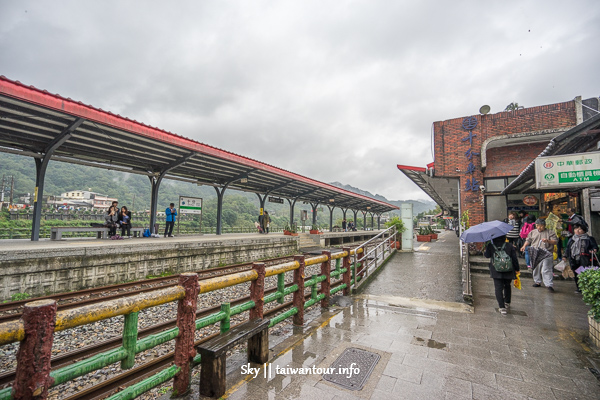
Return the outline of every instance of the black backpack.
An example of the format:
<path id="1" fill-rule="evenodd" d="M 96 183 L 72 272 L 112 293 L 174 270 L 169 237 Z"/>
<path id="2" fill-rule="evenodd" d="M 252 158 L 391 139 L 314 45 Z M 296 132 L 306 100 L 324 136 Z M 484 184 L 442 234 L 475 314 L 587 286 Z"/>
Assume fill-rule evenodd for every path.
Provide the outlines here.
<path id="1" fill-rule="evenodd" d="M 513 271 L 512 261 L 510 257 L 506 252 L 504 248 L 506 244 L 505 242 L 499 250 L 492 241 L 492 245 L 495 250 L 492 256 L 492 262 L 494 267 L 497 272 L 509 272 Z"/>

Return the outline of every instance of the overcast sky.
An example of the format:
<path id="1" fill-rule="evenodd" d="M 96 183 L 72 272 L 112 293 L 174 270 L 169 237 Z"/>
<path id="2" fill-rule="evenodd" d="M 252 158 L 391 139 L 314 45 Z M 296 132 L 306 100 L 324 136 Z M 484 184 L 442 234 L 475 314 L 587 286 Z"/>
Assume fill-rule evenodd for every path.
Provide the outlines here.
<path id="1" fill-rule="evenodd" d="M 423 167 L 433 160 L 431 149 L 432 122 L 476 114 L 481 106 L 488 103 L 495 114 L 512 102 L 528 107 L 600 95 L 600 1 L 340 1 L 18 1 L 0 0 L 0 75 L 110 111 L 180 135 L 325 182 L 339 181 L 395 200 L 429 198 L 396 168 L 397 163 Z"/>

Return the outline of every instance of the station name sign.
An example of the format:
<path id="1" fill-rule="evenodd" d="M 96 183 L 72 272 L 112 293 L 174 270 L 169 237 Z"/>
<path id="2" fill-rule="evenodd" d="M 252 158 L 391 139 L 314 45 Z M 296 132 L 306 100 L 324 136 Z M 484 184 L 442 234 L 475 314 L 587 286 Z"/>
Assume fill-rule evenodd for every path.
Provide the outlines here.
<path id="1" fill-rule="evenodd" d="M 571 187 L 583 187 L 596 186 L 600 185 L 600 152 L 578 153 L 577 154 L 543 157 L 538 157 L 535 161 L 536 185 L 536 189 L 546 189 Z"/>
<path id="2" fill-rule="evenodd" d="M 202 198 L 196 198 L 184 196 L 179 196 L 179 212 L 182 214 L 202 214 Z"/>
<path id="3" fill-rule="evenodd" d="M 284 202 L 285 201 L 281 198 L 273 197 L 268 197 L 268 201 L 272 203 L 276 203 L 283 204 Z"/>

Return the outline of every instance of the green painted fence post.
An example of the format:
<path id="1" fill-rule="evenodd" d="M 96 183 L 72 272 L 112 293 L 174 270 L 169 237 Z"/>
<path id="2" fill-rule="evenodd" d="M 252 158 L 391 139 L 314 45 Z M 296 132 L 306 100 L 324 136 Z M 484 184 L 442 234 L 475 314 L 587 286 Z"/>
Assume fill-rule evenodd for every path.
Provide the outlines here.
<path id="1" fill-rule="evenodd" d="M 135 363 L 136 347 L 137 338 L 138 334 L 138 320 L 139 312 L 132 312 L 132 313 L 125 315 L 124 322 L 123 338 L 122 347 L 127 351 L 127 357 L 121 361 L 121 369 L 129 369 L 133 367 Z"/>
<path id="2" fill-rule="evenodd" d="M 220 310 L 225 314 L 225 318 L 221 320 L 220 325 L 220 333 L 226 333 L 230 328 L 230 324 L 231 308 L 230 303 L 223 303 Z"/>
<path id="3" fill-rule="evenodd" d="M 281 273 L 277 275 L 278 279 L 277 284 L 277 290 L 278 292 L 283 294 L 285 289 L 285 273 Z M 284 296 L 280 296 L 277 300 L 279 304 L 283 304 L 284 302 Z"/>

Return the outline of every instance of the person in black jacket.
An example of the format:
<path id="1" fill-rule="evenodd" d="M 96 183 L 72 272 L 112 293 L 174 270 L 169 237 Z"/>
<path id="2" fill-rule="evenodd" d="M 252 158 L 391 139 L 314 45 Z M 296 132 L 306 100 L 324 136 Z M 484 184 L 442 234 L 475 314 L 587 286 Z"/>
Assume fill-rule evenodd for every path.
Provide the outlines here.
<path id="1" fill-rule="evenodd" d="M 574 271 L 581 266 L 588 266 L 592 265 L 593 252 L 594 253 L 598 252 L 598 245 L 595 239 L 587 234 L 588 228 L 587 224 L 573 224 L 573 236 L 571 236 L 568 242 L 563 259 L 569 261 L 570 266 L 574 273 L 574 278 L 576 286 L 576 293 L 581 293 L 581 292 L 578 286 L 578 274 Z"/>
<path id="2" fill-rule="evenodd" d="M 490 258 L 489 268 L 490 270 L 490 275 L 494 281 L 495 293 L 499 308 L 500 313 L 504 315 L 507 314 L 507 309 L 510 308 L 512 280 L 516 278 L 516 272 L 520 271 L 516 250 L 512 244 L 506 242 L 506 236 L 501 236 L 493 239 L 486 247 L 484 254 L 485 257 Z M 496 250 L 494 246 L 500 250 L 504 245 L 504 250 L 511 259 L 513 270 L 508 272 L 497 272 L 493 265 L 493 255 Z"/>
<path id="3" fill-rule="evenodd" d="M 119 214 L 119 221 L 121 228 L 122 237 L 132 238 L 131 237 L 131 226 L 132 216 L 130 211 L 128 211 L 127 207 L 123 206 Z"/>

